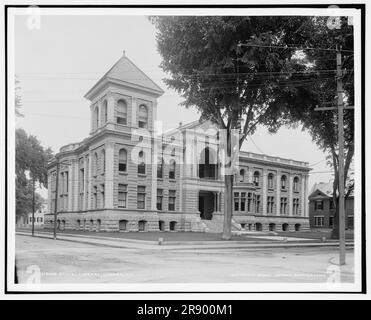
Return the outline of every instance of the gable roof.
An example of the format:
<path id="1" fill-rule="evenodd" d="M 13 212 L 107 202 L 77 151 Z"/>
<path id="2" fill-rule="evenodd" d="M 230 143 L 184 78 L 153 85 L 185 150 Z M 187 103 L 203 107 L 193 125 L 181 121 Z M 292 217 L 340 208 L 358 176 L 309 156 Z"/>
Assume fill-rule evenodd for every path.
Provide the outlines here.
<path id="1" fill-rule="evenodd" d="M 86 99 L 90 97 L 92 92 L 102 83 L 106 80 L 115 80 L 120 82 L 125 85 L 146 90 L 151 91 L 159 95 L 161 95 L 165 92 L 154 82 L 142 71 L 123 53 L 122 57 L 109 69 L 85 95 Z"/>
<path id="2" fill-rule="evenodd" d="M 333 183 L 334 182 L 330 181 L 326 183 L 322 182 L 318 183 L 315 183 L 309 193 L 309 197 L 310 197 L 314 196 L 317 191 L 317 193 L 319 192 L 324 196 L 328 197 L 332 197 L 333 192 L 332 187 L 333 189 Z"/>

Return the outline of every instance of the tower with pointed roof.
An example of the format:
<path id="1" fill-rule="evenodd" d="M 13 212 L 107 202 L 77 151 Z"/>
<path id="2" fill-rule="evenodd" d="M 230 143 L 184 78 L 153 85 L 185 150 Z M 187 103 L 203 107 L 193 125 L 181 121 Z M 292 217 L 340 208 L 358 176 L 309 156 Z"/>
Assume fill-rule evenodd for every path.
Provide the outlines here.
<path id="1" fill-rule="evenodd" d="M 91 129 L 90 134 L 93 135 L 105 128 L 112 130 L 128 132 L 128 130 L 138 128 L 153 131 L 153 124 L 156 113 L 157 105 L 157 98 L 165 92 L 157 85 L 127 57 L 124 51 L 121 57 L 97 82 L 84 96 L 91 102 Z"/>

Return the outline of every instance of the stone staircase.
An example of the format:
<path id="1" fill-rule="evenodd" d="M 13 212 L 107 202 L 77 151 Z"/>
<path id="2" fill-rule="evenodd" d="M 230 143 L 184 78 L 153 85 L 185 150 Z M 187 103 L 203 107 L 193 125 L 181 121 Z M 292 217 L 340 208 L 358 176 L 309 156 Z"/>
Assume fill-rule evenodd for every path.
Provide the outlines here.
<path id="1" fill-rule="evenodd" d="M 223 218 L 220 219 L 214 218 L 211 220 L 201 220 L 202 223 L 204 227 L 204 232 L 211 233 L 222 233 L 223 231 Z M 242 229 L 239 223 L 238 225 L 232 218 L 232 231 L 237 231 L 242 230 Z"/>

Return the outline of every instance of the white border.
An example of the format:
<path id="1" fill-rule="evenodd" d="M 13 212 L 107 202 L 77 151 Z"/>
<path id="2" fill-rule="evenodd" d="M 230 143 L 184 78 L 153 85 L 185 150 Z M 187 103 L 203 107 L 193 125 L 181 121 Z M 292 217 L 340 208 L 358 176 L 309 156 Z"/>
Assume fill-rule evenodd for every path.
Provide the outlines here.
<path id="1" fill-rule="evenodd" d="M 140 284 L 114 285 L 42 285 L 42 290 L 75 291 L 93 290 L 98 291 L 126 291 L 130 290 L 141 291 L 151 290 L 162 291 L 176 291 L 187 290 L 196 291 L 200 290 L 219 291 L 284 291 L 313 291 L 360 291 L 359 277 L 360 273 L 360 259 L 361 255 L 360 246 L 361 241 L 360 226 L 360 215 L 356 215 L 354 223 L 355 233 L 355 248 L 354 255 L 356 284 L 344 284 L 332 286 L 324 290 L 324 284 L 295 284 L 281 283 L 269 284 L 263 283 L 246 285 L 246 284 Z M 258 9 L 254 8 L 244 9 L 228 9 L 224 8 L 212 9 L 186 9 L 182 8 L 160 9 L 147 8 L 139 9 L 118 8 L 110 9 L 106 8 L 68 9 L 57 8 L 55 9 L 41 9 L 43 14 L 65 15 L 63 14 L 84 15 L 164 15 L 247 15 L 318 15 L 335 16 L 339 14 L 332 9 L 286 8 L 278 8 Z M 360 163 L 361 165 L 360 98 L 361 68 L 360 64 L 361 52 L 360 32 L 356 31 L 355 36 L 355 44 L 354 48 L 355 54 L 355 117 L 357 125 L 355 127 L 356 140 L 355 153 L 355 180 L 361 181 Z M 14 105 L 14 37 L 14 14 L 27 14 L 26 9 L 9 9 L 8 22 L 8 101 L 9 105 Z M 14 163 L 14 131 L 8 130 L 8 197 L 8 212 L 15 212 L 14 203 L 15 195 L 14 176 L 11 170 Z M 8 281 L 14 280 L 14 239 L 15 221 L 8 215 Z M 343 15 L 354 16 L 353 22 L 355 30 L 360 30 L 360 11 L 353 9 L 340 9 Z M 363 188 L 360 183 L 356 185 L 355 196 L 355 211 L 360 213 L 360 197 Z M 14 128 L 14 112 L 8 111 L 8 129 Z M 8 283 L 8 290 L 26 290 L 23 285 L 12 285 Z M 156 300 L 169 295 L 165 294 L 155 296 Z M 227 298 L 238 299 L 234 294 Z M 177 298 L 183 296 L 179 294 L 170 298 Z M 205 294 L 199 296 L 205 299 Z M 275 1 L 271 4 L 280 4 Z M 240 4 L 246 4 L 243 0 Z M 182 4 L 192 4 L 188 2 Z M 133 298 L 138 298 L 135 294 Z M 173 2 L 165 2 L 173 4 Z"/>

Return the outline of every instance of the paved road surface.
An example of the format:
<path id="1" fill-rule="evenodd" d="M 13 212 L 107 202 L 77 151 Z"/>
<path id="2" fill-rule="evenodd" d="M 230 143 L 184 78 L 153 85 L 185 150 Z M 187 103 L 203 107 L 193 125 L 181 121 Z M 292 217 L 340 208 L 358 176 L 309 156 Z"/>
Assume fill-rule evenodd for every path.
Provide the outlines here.
<path id="1" fill-rule="evenodd" d="M 28 236 L 16 235 L 16 262 L 18 270 L 19 282 L 23 283 L 27 281 L 27 268 L 32 265 L 37 265 L 41 271 L 41 283 L 173 283 L 180 282 L 184 283 L 201 282 L 215 283 L 258 282 L 325 283 L 328 277 L 327 273 L 328 269 L 337 258 L 338 252 L 336 248 L 280 248 L 258 249 L 204 249 L 155 251 L 151 250 L 131 248 L 111 248 L 60 240 L 56 241 L 50 239 L 34 238 Z M 341 282 L 353 282 L 353 249 L 348 249 L 347 254 L 348 265 L 341 269 Z"/>

